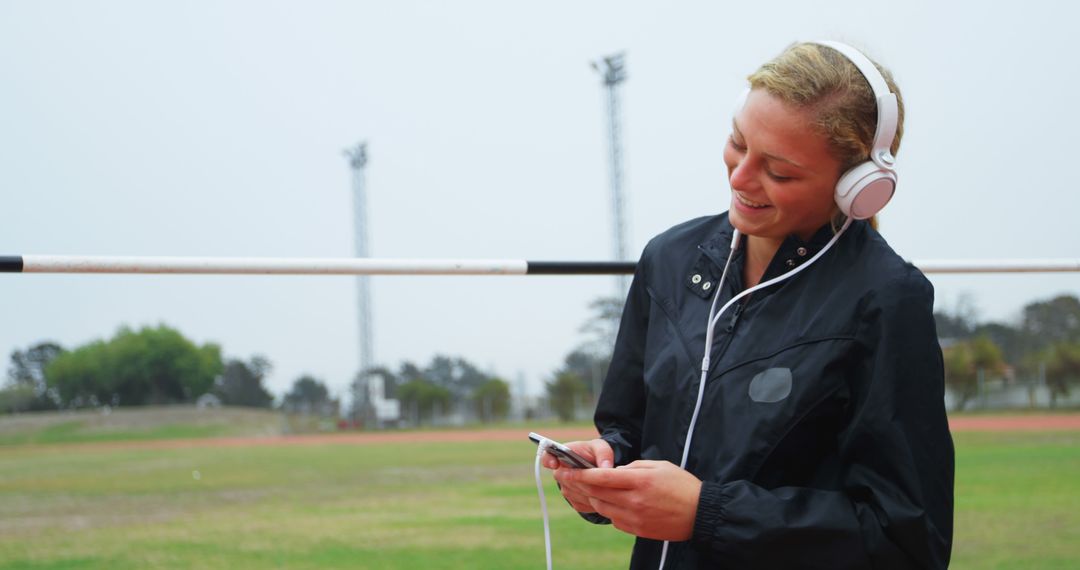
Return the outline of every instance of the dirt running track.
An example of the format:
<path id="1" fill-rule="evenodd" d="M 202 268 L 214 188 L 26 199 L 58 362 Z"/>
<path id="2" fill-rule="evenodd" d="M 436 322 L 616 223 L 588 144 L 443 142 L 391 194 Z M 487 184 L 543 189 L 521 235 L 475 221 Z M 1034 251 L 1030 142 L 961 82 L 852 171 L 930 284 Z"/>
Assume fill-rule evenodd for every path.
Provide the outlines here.
<path id="1" fill-rule="evenodd" d="M 174 449 L 200 447 L 309 446 L 314 445 L 357 445 L 410 443 L 520 441 L 524 444 L 527 440 L 528 428 L 501 428 L 469 430 L 338 433 L 285 436 L 212 438 L 70 444 L 81 449 Z M 951 431 L 1080 431 L 1080 414 L 1046 414 L 1042 415 L 971 416 L 950 418 Z M 570 428 L 546 428 L 540 431 L 544 435 L 562 442 L 595 437 L 596 432 L 589 427 Z"/>

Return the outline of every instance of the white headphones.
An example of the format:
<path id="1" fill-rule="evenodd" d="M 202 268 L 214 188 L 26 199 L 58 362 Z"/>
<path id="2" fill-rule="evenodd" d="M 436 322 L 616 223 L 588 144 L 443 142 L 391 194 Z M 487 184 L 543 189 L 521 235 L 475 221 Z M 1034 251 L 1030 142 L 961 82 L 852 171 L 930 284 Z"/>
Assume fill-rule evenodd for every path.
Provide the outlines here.
<path id="1" fill-rule="evenodd" d="M 874 93 L 877 109 L 877 121 L 874 139 L 868 160 L 853 167 L 840 177 L 835 188 L 834 200 L 845 215 L 853 219 L 867 219 L 878 213 L 891 199 L 895 191 L 897 180 L 895 161 L 890 149 L 896 134 L 899 113 L 896 95 L 890 91 L 887 82 L 872 62 L 863 54 L 849 45 L 833 41 L 814 41 L 808 42 L 834 49 L 854 64 L 868 82 Z M 741 109 L 749 92 L 748 88 L 739 99 L 736 110 Z"/>

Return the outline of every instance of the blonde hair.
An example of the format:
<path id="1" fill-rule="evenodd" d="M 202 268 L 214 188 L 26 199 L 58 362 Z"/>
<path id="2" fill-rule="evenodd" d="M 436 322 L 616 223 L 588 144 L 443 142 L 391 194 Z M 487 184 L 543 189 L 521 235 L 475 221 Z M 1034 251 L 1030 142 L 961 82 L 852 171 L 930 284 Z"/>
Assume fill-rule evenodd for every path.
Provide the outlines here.
<path id="1" fill-rule="evenodd" d="M 873 91 L 866 79 L 853 63 L 836 50 L 822 45 L 809 43 L 796 43 L 787 47 L 779 56 L 764 64 L 748 77 L 752 89 L 761 89 L 797 108 L 808 110 L 814 117 L 813 125 L 827 140 L 832 154 L 841 164 L 839 175 L 858 164 L 867 160 L 872 147 L 877 121 L 877 105 Z M 896 134 L 891 145 L 891 154 L 897 155 L 903 133 L 904 109 L 903 98 L 889 71 L 874 62 L 892 92 L 896 94 L 899 111 Z M 845 219 L 841 212 L 831 220 L 835 231 Z M 876 216 L 870 220 L 871 226 L 877 228 Z"/>

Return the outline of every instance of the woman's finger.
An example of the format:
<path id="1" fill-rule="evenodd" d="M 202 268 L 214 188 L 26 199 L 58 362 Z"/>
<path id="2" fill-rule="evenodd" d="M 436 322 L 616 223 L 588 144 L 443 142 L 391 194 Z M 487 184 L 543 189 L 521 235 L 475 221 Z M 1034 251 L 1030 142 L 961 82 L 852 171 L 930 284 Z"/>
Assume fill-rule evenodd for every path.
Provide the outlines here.
<path id="1" fill-rule="evenodd" d="M 591 454 L 594 459 L 594 464 L 602 468 L 608 468 L 613 467 L 614 455 L 611 445 L 605 440 L 597 438 L 588 442 Z"/>
<path id="2" fill-rule="evenodd" d="M 541 462 L 542 466 L 550 470 L 557 469 L 560 465 L 560 463 L 556 457 L 549 453 L 545 453 L 542 457 Z"/>
<path id="3" fill-rule="evenodd" d="M 560 486 L 560 490 L 563 496 L 577 512 L 590 513 L 595 511 L 591 506 L 589 502 L 589 497 L 579 491 L 575 487 Z"/>

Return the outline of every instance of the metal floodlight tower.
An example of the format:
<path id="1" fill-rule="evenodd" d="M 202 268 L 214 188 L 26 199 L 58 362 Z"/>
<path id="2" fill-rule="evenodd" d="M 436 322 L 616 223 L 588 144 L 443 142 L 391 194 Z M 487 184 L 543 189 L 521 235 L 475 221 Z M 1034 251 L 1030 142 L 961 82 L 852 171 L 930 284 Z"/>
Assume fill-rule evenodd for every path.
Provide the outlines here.
<path id="1" fill-rule="evenodd" d="M 352 171 L 352 183 L 354 210 L 355 256 L 359 258 L 369 258 L 367 222 L 367 207 L 365 181 L 365 169 L 368 159 L 366 142 L 360 142 L 353 148 L 344 151 Z M 357 276 L 359 352 L 359 370 L 362 375 L 374 365 L 372 327 L 370 277 L 365 275 Z"/>
<path id="2" fill-rule="evenodd" d="M 624 51 L 604 58 L 599 62 L 591 62 L 593 69 L 600 73 L 607 97 L 609 145 L 610 179 L 613 213 L 614 261 L 623 261 L 627 259 L 628 224 L 625 216 L 626 200 L 623 194 L 622 183 L 621 119 L 620 112 L 619 87 L 627 77 L 625 70 Z M 626 295 L 629 283 L 629 276 L 621 275 L 616 278 L 617 296 L 621 298 Z"/>

